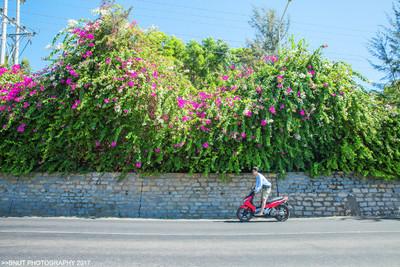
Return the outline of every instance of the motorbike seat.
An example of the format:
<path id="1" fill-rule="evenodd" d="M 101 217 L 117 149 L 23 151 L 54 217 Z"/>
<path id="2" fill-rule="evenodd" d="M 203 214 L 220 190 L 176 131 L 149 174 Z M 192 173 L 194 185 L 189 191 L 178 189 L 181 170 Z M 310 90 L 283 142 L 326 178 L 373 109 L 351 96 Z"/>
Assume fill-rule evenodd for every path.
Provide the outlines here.
<path id="1" fill-rule="evenodd" d="M 281 195 L 280 197 L 276 197 L 271 199 L 266 202 L 269 203 L 276 201 L 284 199 L 283 198 Z"/>

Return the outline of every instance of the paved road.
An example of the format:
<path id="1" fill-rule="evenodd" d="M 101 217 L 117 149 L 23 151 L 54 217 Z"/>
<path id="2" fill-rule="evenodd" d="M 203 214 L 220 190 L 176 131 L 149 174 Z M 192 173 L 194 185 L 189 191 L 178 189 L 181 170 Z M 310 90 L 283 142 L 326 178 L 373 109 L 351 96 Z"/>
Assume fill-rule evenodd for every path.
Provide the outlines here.
<path id="1" fill-rule="evenodd" d="M 22 218 L 0 218 L 0 266 L 152 266 L 290 266 L 386 266 L 400 266 L 400 220 L 360 220 L 352 218 L 290 219 L 286 222 L 280 223 L 270 220 L 260 220 L 248 223 L 238 223 L 234 221 L 186 220 L 161 220 L 113 219 L 45 218 L 26 217 Z"/>

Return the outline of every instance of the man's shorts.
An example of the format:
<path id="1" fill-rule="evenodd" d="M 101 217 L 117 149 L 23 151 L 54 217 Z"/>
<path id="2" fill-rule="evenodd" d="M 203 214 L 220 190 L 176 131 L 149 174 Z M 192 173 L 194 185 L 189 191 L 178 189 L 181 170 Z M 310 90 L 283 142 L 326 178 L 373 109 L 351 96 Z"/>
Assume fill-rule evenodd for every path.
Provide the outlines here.
<path id="1" fill-rule="evenodd" d="M 264 198 L 268 198 L 269 195 L 271 191 L 271 187 L 268 187 L 264 185 L 262 188 L 261 196 L 264 200 Z"/>

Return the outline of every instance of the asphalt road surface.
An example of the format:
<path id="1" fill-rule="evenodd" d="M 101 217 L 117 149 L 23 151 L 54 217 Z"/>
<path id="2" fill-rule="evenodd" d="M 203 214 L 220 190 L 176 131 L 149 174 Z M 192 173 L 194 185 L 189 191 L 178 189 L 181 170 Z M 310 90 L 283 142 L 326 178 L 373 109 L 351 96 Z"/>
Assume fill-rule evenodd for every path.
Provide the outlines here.
<path id="1" fill-rule="evenodd" d="M 390 219 L 323 218 L 313 219 L 290 219 L 286 222 L 280 223 L 273 220 L 258 220 L 248 223 L 239 223 L 234 220 L 160 220 L 104 218 L 100 219 L 65 218 L 40 218 L 36 217 L 4 218 L 0 219 L 0 266 L 130 266 L 221 266 L 225 267 L 236 266 L 358 266 L 400 266 L 400 220 Z"/>

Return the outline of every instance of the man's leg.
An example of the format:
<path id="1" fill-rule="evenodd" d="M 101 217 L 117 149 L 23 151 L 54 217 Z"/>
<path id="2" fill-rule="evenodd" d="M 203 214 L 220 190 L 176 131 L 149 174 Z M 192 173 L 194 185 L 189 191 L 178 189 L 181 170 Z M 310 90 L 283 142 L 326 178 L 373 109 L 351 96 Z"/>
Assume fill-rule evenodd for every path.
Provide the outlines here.
<path id="1" fill-rule="evenodd" d="M 264 210 L 266 203 L 268 195 L 268 190 L 266 190 L 262 189 L 262 193 L 261 195 L 262 199 L 261 200 L 261 204 L 259 213 L 256 214 L 259 216 L 260 216 L 264 214 Z"/>

